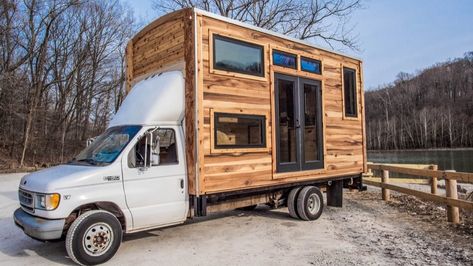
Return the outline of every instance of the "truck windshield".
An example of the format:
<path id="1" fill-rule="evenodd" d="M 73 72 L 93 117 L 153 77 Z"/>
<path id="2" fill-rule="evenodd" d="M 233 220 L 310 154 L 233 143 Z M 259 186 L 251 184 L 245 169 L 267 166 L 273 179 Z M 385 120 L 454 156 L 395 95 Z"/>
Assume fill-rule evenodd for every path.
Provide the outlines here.
<path id="1" fill-rule="evenodd" d="M 119 126 L 110 128 L 97 138 L 69 163 L 73 164 L 106 165 L 112 163 L 141 128 L 141 126 Z"/>

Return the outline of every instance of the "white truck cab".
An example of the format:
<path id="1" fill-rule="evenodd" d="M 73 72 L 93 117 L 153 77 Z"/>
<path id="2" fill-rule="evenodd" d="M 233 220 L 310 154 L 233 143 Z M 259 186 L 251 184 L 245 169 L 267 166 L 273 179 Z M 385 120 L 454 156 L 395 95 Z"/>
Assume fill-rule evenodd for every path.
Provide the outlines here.
<path id="1" fill-rule="evenodd" d="M 122 234 L 182 223 L 187 219 L 189 209 L 183 129 L 184 109 L 184 77 L 179 70 L 152 76 L 137 83 L 125 100 L 106 131 L 97 138 L 69 163 L 29 174 L 22 178 L 19 187 L 19 199 L 21 207 L 14 212 L 15 223 L 28 235 L 38 240 L 48 240 L 59 239 L 66 236 L 66 248 L 70 257 L 79 264 L 97 264 L 108 260 L 115 254 L 121 242 Z"/>

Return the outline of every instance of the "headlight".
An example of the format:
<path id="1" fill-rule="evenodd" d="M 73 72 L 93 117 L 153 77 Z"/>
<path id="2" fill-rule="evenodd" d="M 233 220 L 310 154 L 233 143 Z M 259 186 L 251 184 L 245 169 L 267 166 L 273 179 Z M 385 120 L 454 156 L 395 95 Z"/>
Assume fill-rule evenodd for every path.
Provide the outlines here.
<path id="1" fill-rule="evenodd" d="M 52 194 L 36 194 L 35 204 L 35 208 L 37 209 L 44 210 L 53 210 L 57 208 L 59 204 L 60 200 L 60 194 L 56 193 Z"/>

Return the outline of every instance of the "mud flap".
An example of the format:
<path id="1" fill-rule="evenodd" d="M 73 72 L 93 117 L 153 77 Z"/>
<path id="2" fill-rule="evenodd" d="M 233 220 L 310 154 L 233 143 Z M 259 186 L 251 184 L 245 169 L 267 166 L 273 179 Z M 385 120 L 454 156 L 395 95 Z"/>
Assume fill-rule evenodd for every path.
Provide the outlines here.
<path id="1" fill-rule="evenodd" d="M 343 180 L 333 180 L 335 181 L 331 181 L 331 183 L 327 188 L 327 206 L 338 207 L 342 207 L 343 201 Z"/>
<path id="2" fill-rule="evenodd" d="M 197 217 L 206 216 L 207 214 L 207 197 L 204 195 L 198 197 L 194 197 L 194 216 Z"/>

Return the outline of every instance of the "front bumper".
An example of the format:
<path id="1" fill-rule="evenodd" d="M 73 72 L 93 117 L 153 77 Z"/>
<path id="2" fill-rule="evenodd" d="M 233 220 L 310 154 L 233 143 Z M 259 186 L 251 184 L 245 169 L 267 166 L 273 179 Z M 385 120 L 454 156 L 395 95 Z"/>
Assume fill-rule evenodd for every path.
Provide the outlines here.
<path id="1" fill-rule="evenodd" d="M 52 220 L 36 217 L 24 211 L 19 207 L 14 213 L 13 217 L 16 225 L 22 229 L 24 233 L 31 237 L 35 239 L 42 240 L 49 240 L 60 239 L 62 236 L 63 230 L 65 223 L 65 219 L 56 219 Z"/>

